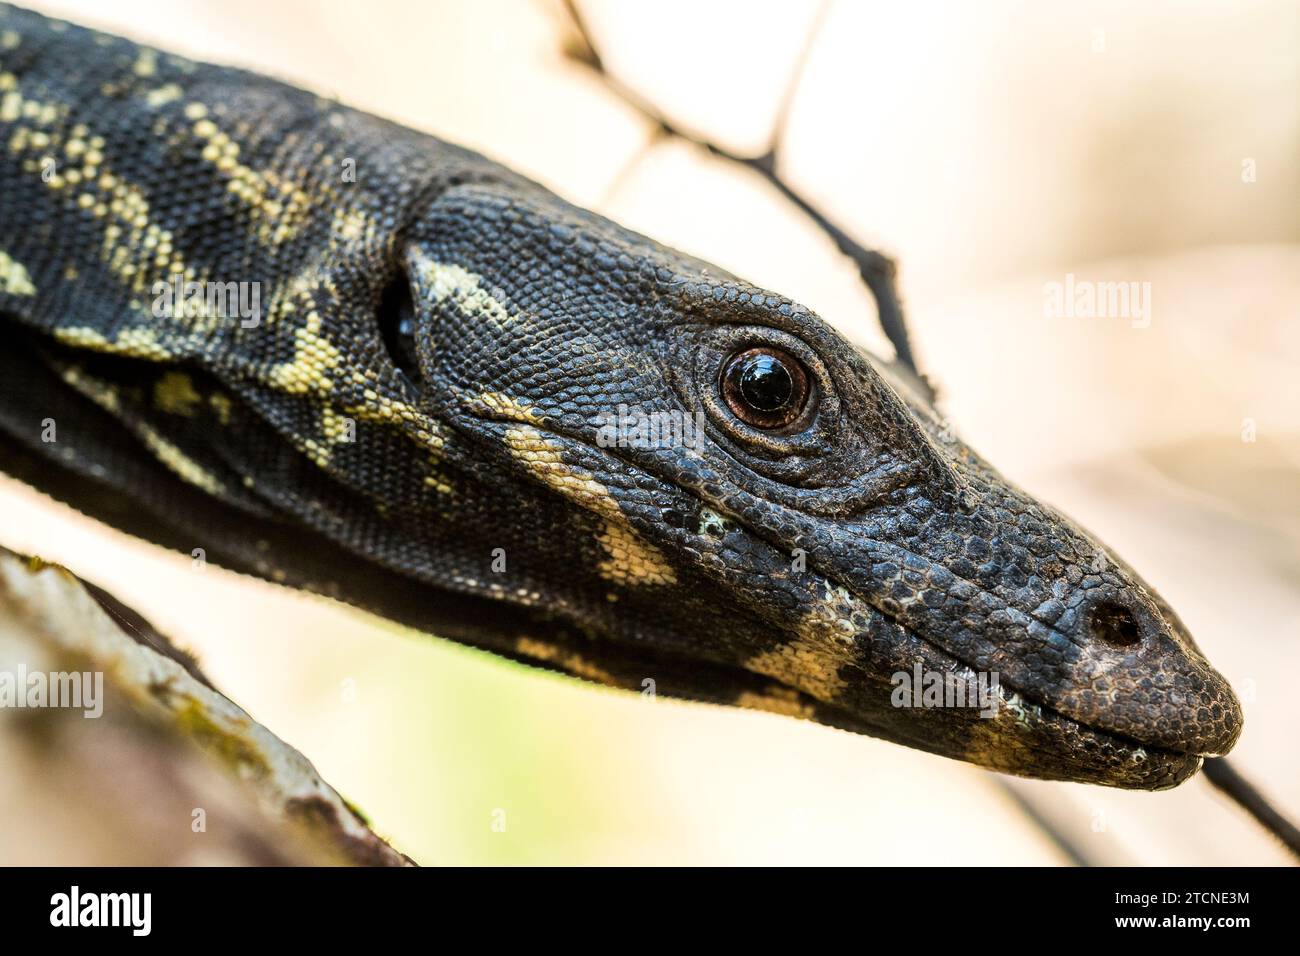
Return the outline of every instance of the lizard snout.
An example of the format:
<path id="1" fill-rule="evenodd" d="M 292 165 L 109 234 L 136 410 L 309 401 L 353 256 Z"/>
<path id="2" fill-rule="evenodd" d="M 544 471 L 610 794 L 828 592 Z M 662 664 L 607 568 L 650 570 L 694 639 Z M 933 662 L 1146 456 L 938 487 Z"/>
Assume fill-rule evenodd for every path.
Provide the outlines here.
<path id="1" fill-rule="evenodd" d="M 1127 587 L 1103 587 L 1086 594 L 1057 620 L 1053 629 L 1068 638 L 1077 649 L 1064 684 L 1048 690 L 1049 704 L 1081 722 L 1131 739 L 1142 744 L 1190 754 L 1209 755 L 1227 753 L 1239 737 L 1243 721 L 1240 703 L 1225 678 L 1210 665 L 1179 618 L 1145 586 L 1136 581 Z"/>

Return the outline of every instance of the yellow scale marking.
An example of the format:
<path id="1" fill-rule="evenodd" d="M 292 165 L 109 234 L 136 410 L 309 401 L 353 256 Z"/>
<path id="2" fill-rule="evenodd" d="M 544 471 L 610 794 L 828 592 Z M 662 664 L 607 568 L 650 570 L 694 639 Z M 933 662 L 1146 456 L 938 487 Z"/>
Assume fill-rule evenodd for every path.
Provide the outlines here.
<path id="1" fill-rule="evenodd" d="M 24 170 L 40 177 L 52 191 L 69 190 L 78 206 L 105 223 L 101 253 L 110 270 L 135 294 L 142 296 L 158 281 L 168 281 L 179 272 L 186 281 L 195 281 L 196 274 L 173 248 L 173 234 L 150 221 L 150 207 L 140 189 L 112 172 L 105 162 L 103 137 L 92 135 L 86 124 L 76 124 L 67 133 L 45 129 L 66 118 L 68 110 L 65 104 L 50 104 L 24 98 L 15 87 L 0 96 L 0 121 L 17 122 L 20 118 L 31 122 L 16 127 L 7 145 L 12 154 L 27 157 L 22 164 Z"/>
<path id="2" fill-rule="evenodd" d="M 31 296 L 35 294 L 36 290 L 25 267 L 0 249 L 0 291 L 17 296 Z"/>
<path id="3" fill-rule="evenodd" d="M 847 685 L 840 675 L 841 667 L 856 660 L 856 634 L 866 626 L 869 613 L 864 617 L 862 607 L 844 588 L 829 588 L 826 594 L 814 604 L 801 623 L 797 639 L 751 658 L 744 666 L 747 670 L 773 678 L 825 702 L 834 702 Z"/>
<path id="4" fill-rule="evenodd" d="M 502 304 L 488 291 L 482 287 L 482 277 L 457 265 L 427 260 L 419 263 L 420 275 L 435 300 L 439 302 L 450 299 L 461 313 L 472 318 L 483 318 L 503 325 L 512 322 L 512 317 Z"/>
<path id="5" fill-rule="evenodd" d="M 141 422 L 135 422 L 131 426 L 154 456 L 166 467 L 184 481 L 214 496 L 224 495 L 226 491 L 225 485 L 201 465 L 151 427 Z M 60 373 L 65 382 L 109 412 L 115 412 L 120 408 L 121 400 L 115 385 L 85 375 L 75 367 L 63 368 Z"/>
<path id="6" fill-rule="evenodd" d="M 285 181 L 272 171 L 259 171 L 238 162 L 240 145 L 210 118 L 207 107 L 200 103 L 189 103 L 185 109 L 185 116 L 192 120 L 191 132 L 205 143 L 201 157 L 228 178 L 227 188 L 249 208 L 250 215 L 258 221 L 258 236 L 264 242 L 278 245 L 291 238 L 298 232 L 311 206 L 311 198 L 305 191 Z"/>
<path id="7" fill-rule="evenodd" d="M 600 574 L 607 580 L 627 585 L 670 585 L 676 583 L 676 574 L 659 549 L 641 538 L 630 524 L 608 489 L 590 474 L 563 461 L 560 446 L 529 425 L 506 430 L 505 441 L 510 452 L 536 478 L 571 501 L 603 518 L 603 530 L 597 538 L 609 557 L 599 565 Z"/>

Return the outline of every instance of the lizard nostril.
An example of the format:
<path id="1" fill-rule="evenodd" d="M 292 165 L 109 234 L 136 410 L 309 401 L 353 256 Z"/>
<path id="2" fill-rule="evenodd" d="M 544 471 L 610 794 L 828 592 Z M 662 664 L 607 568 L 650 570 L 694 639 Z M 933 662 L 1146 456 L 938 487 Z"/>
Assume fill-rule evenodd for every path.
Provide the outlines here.
<path id="1" fill-rule="evenodd" d="M 1127 647 L 1139 643 L 1140 631 L 1137 621 L 1132 611 L 1123 605 L 1110 601 L 1099 601 L 1087 611 L 1087 625 L 1089 636 L 1110 646 Z"/>

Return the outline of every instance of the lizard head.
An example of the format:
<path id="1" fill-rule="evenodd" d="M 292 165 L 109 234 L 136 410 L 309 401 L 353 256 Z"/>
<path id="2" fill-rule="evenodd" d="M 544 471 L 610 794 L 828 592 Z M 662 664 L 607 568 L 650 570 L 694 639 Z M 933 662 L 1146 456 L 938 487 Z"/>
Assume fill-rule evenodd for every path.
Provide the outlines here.
<path id="1" fill-rule="evenodd" d="M 323 100 L 239 75 L 231 85 L 202 73 L 193 85 L 224 102 L 213 117 L 249 131 L 214 172 L 206 167 L 220 130 L 201 102 L 149 105 L 155 149 L 128 151 L 112 204 L 43 200 L 51 183 L 9 175 L 2 196 L 19 215 L 3 231 L 40 269 L 0 255 L 9 274 L 0 357 L 7 471 L 41 454 L 40 484 L 65 489 L 55 470 L 92 477 L 76 497 L 127 528 L 188 551 L 197 540 L 236 567 L 358 603 L 491 649 L 608 684 L 779 711 L 1013 773 L 1139 788 L 1172 787 L 1236 741 L 1242 720 L 1238 702 L 1169 608 L 1123 562 L 1069 520 L 1014 487 L 946 429 L 923 396 L 805 309 L 577 208 L 467 152 L 340 110 L 320 121 Z M 262 269 L 273 274 L 265 304 L 232 323 L 223 309 L 190 309 L 185 286 L 259 293 Z M 131 226 L 68 267 L 44 247 L 85 241 L 93 207 Z M 35 426 L 57 407 L 63 445 L 36 450 Z M 371 156 L 360 181 L 340 182 L 332 155 Z M 275 156 L 280 176 L 250 166 Z M 109 122 L 124 143 L 133 127 Z"/>
<path id="2" fill-rule="evenodd" d="M 789 713 L 1010 773 L 1148 789 L 1173 786 L 1195 773 L 1204 755 L 1227 752 L 1240 734 L 1241 710 L 1233 693 L 1159 596 L 1114 554 L 1067 518 L 1014 487 L 952 433 L 917 390 L 802 307 L 534 190 L 462 186 L 443 194 L 408 240 L 407 267 L 414 305 L 403 348 L 434 412 L 477 460 L 492 462 L 469 506 L 484 515 L 479 550 L 502 549 L 501 595 L 545 596 L 573 628 L 565 641 L 518 639 L 515 654 L 599 681 Z"/>

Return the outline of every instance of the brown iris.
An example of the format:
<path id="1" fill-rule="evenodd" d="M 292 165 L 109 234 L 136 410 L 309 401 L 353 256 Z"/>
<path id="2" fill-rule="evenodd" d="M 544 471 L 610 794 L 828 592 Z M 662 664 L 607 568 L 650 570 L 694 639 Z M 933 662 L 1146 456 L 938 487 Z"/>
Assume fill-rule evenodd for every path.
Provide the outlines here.
<path id="1" fill-rule="evenodd" d="M 747 349 L 732 356 L 724 367 L 721 384 L 724 399 L 731 410 L 740 420 L 756 428 L 775 429 L 787 426 L 801 414 L 807 401 L 809 390 L 808 374 L 800 361 L 781 349 L 766 346 Z"/>

